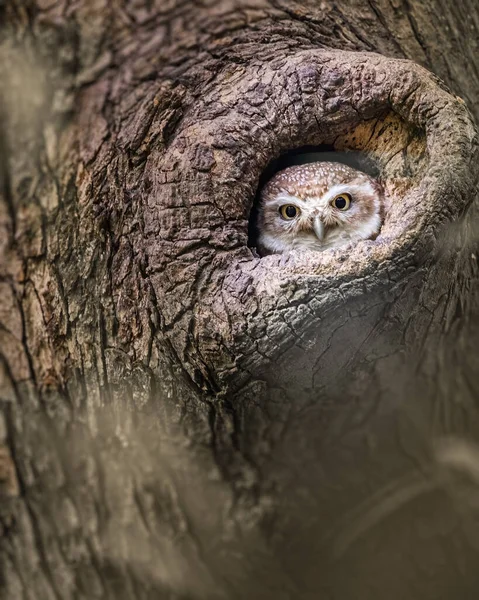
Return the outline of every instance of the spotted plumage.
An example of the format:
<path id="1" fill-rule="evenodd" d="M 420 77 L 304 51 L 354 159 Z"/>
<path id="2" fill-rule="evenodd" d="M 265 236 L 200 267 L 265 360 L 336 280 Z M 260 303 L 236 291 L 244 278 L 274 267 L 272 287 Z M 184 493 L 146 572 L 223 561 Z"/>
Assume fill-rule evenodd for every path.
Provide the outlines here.
<path id="1" fill-rule="evenodd" d="M 307 164 L 289 167 L 277 173 L 262 190 L 258 216 L 258 247 L 262 255 L 285 252 L 299 248 L 321 251 L 328 249 L 351 246 L 361 240 L 374 238 L 378 233 L 381 226 L 382 200 L 383 195 L 381 186 L 377 181 L 366 174 L 341 163 L 325 162 L 316 162 Z"/>

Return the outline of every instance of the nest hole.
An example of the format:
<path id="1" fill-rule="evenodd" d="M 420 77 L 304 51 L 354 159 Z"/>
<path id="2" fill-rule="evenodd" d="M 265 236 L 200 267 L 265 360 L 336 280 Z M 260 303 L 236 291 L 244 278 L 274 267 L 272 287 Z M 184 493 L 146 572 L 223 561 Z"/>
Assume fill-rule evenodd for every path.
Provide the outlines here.
<path id="1" fill-rule="evenodd" d="M 250 215 L 248 231 L 248 247 L 256 248 L 258 238 L 257 219 L 261 192 L 266 183 L 278 172 L 291 166 L 323 161 L 343 163 L 381 181 L 385 194 L 385 218 L 382 229 L 386 226 L 388 220 L 394 220 L 401 210 L 401 202 L 412 188 L 417 184 L 427 164 L 426 142 L 424 132 L 413 127 L 394 113 L 389 113 L 380 117 L 363 122 L 327 143 L 301 146 L 288 150 L 272 160 L 261 174 Z"/>

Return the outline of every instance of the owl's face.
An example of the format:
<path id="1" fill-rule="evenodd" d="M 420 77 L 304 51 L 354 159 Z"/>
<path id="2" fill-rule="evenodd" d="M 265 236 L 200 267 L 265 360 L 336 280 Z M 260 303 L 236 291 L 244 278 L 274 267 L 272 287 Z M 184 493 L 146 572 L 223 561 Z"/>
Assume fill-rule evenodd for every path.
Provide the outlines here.
<path id="1" fill-rule="evenodd" d="M 318 162 L 297 166 L 293 166 L 279 172 L 270 180 L 262 191 L 258 222 L 259 228 L 259 248 L 262 254 L 280 253 L 299 248 L 321 251 L 327 249 L 351 245 L 362 239 L 371 239 L 379 232 L 381 222 L 382 189 L 378 182 L 364 173 L 339 163 L 325 162 Z"/>

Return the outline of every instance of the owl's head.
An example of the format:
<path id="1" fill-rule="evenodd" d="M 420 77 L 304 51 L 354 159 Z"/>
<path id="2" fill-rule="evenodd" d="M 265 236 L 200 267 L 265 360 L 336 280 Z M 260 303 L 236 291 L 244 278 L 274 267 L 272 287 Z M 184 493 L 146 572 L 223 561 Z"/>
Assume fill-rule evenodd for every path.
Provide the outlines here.
<path id="1" fill-rule="evenodd" d="M 266 185 L 262 191 L 258 217 L 259 247 L 262 254 L 280 253 L 299 248 L 322 251 L 326 249 L 352 245 L 362 239 L 371 239 L 378 234 L 381 224 L 382 200 L 383 195 L 381 186 L 377 181 L 366 174 L 340 163 L 324 162 L 316 162 L 303 165 L 293 166 L 277 173 Z"/>

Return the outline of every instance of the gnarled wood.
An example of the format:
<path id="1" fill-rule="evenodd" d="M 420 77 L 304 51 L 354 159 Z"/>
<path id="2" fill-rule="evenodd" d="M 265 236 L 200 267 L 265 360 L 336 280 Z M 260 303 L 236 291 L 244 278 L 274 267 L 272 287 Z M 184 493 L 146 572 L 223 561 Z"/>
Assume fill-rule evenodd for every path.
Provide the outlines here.
<path id="1" fill-rule="evenodd" d="M 0 39 L 0 347 L 0 522 L 3 596 L 10 598 L 432 598 L 476 597 L 477 546 L 475 496 L 456 475 L 474 478 L 477 427 L 477 263 L 477 134 L 468 108 L 479 117 L 477 62 L 479 14 L 473 2 L 395 3 L 358 1 L 346 7 L 304 2 L 222 2 L 209 6 L 173 2 L 29 2 L 12 1 L 0 9 L 3 26 Z M 248 220 L 262 172 L 273 159 L 294 148 L 323 144 L 367 153 L 378 163 L 388 196 L 387 220 L 377 240 L 361 243 L 351 253 L 297 254 L 259 258 L 248 245 Z"/>

